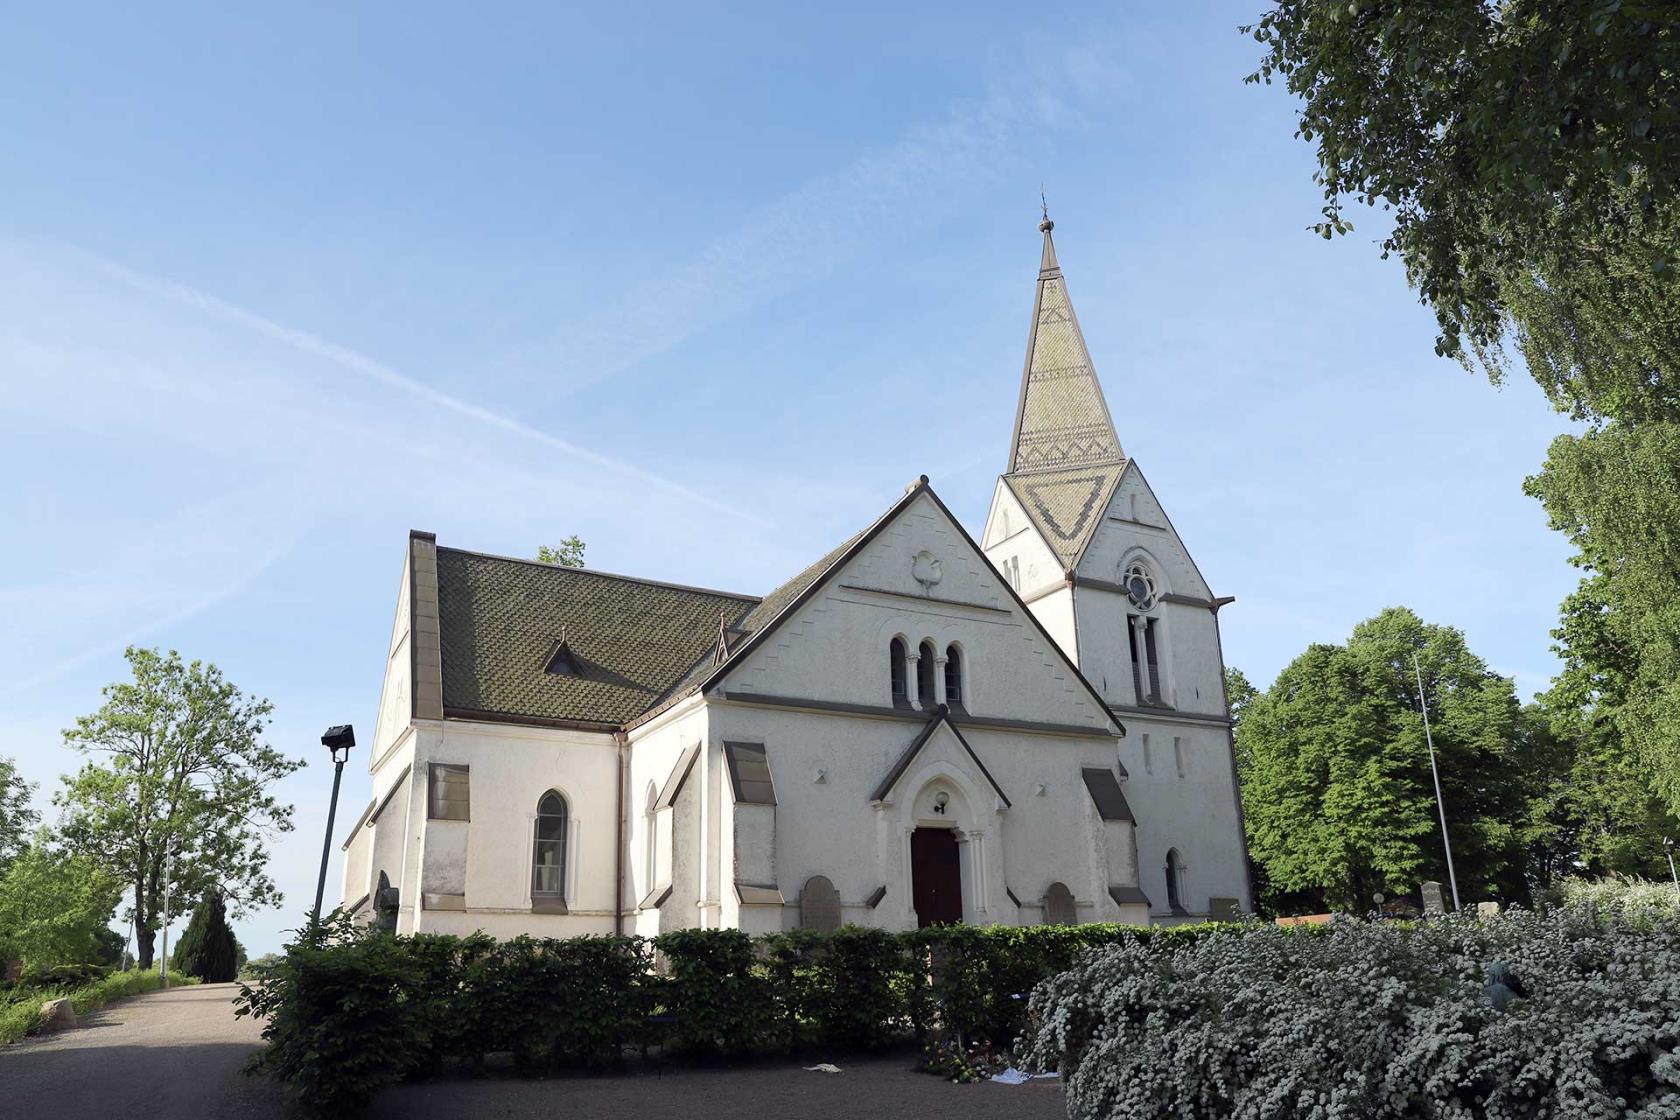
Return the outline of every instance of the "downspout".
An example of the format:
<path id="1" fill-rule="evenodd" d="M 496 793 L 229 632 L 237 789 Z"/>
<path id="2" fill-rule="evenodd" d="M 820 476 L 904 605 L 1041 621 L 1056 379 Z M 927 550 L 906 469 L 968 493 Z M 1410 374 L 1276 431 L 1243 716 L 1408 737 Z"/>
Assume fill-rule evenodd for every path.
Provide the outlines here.
<path id="1" fill-rule="evenodd" d="M 616 891 L 614 913 L 614 936 L 621 936 L 623 932 L 625 874 L 625 839 L 627 827 L 625 793 L 627 781 L 626 774 L 628 763 L 628 734 L 621 730 L 613 733 L 618 753 L 618 766 L 616 784 L 616 794 L 618 805 L 615 850 L 615 869 Z"/>

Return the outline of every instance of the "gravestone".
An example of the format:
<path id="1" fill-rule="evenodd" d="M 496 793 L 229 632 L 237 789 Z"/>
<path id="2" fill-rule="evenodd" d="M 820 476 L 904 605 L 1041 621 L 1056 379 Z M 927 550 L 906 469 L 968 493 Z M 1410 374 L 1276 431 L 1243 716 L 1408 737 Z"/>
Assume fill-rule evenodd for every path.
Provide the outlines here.
<path id="1" fill-rule="evenodd" d="M 1424 917 L 1439 917 L 1446 913 L 1445 897 L 1441 883 L 1434 881 L 1426 881 L 1421 884 Z"/>
<path id="2" fill-rule="evenodd" d="M 1218 921 L 1236 921 L 1242 918 L 1241 903 L 1236 897 L 1215 897 L 1209 898 L 1209 915 L 1211 920 Z"/>
<path id="3" fill-rule="evenodd" d="M 1477 903 L 1477 918 L 1485 919 L 1497 917 L 1501 911 L 1500 904 L 1496 901 L 1482 901 Z"/>
<path id="4" fill-rule="evenodd" d="M 800 928 L 829 932 L 838 929 L 841 923 L 841 910 L 839 893 L 827 877 L 818 874 L 806 881 L 800 895 Z"/>
<path id="5" fill-rule="evenodd" d="M 1068 888 L 1062 882 L 1053 882 L 1046 891 L 1043 900 L 1043 919 L 1045 924 L 1060 925 L 1072 925 L 1077 923 L 1075 900 Z"/>

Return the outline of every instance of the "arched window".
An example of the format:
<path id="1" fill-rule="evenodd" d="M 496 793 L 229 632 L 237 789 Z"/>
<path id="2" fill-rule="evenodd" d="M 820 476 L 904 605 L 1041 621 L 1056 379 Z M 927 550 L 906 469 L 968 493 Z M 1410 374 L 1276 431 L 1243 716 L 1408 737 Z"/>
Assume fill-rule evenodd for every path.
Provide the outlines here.
<path id="1" fill-rule="evenodd" d="M 964 700 L 963 668 L 961 652 L 958 646 L 951 644 L 946 651 L 945 676 L 946 703 L 954 708 L 962 708 Z"/>
<path id="2" fill-rule="evenodd" d="M 891 697 L 894 705 L 907 706 L 909 702 L 908 691 L 907 656 L 906 645 L 902 639 L 896 637 L 891 640 L 890 650 Z"/>
<path id="3" fill-rule="evenodd" d="M 1175 912 L 1184 912 L 1186 908 L 1183 903 L 1183 862 L 1176 849 L 1170 849 L 1167 855 L 1165 870 L 1168 907 Z"/>
<path id="4" fill-rule="evenodd" d="M 540 799 L 537 813 L 534 845 L 532 890 L 533 896 L 563 897 L 565 893 L 565 879 L 567 832 L 569 814 L 566 800 L 556 791 L 549 791 Z"/>
<path id="5" fill-rule="evenodd" d="M 917 676 L 918 698 L 923 708 L 930 709 L 935 705 L 935 686 L 936 656 L 935 648 L 931 642 L 925 640 L 919 648 L 919 657 L 917 665 Z"/>
<path id="6" fill-rule="evenodd" d="M 1155 610 L 1159 603 L 1160 591 L 1156 580 L 1148 565 L 1136 558 L 1123 567 L 1121 581 L 1128 597 L 1127 634 L 1136 702 L 1141 705 L 1167 706 L 1162 687 L 1160 620 Z"/>

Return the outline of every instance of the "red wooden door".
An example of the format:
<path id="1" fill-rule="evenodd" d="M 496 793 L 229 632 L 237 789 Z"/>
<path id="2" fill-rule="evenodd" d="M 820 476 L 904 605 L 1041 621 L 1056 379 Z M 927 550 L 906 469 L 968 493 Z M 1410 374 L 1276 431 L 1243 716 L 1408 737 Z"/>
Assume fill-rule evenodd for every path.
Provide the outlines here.
<path id="1" fill-rule="evenodd" d="M 960 923 L 963 919 L 959 850 L 954 830 L 946 828 L 919 828 L 912 833 L 913 906 L 917 913 L 919 926 Z"/>

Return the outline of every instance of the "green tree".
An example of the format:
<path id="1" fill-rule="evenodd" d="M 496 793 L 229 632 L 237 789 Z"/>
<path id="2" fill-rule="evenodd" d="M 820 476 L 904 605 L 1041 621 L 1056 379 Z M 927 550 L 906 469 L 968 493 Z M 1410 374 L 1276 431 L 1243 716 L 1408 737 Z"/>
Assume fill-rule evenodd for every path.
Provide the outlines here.
<path id="1" fill-rule="evenodd" d="M 227 923 L 225 906 L 219 892 L 211 891 L 202 899 L 196 908 L 172 955 L 171 967 L 182 975 L 194 976 L 208 983 L 230 982 L 237 978 L 241 963 L 238 943 Z"/>
<path id="2" fill-rule="evenodd" d="M 1680 349 L 1680 32 L 1670 3 L 1593 0 L 1568 5 L 1542 0 L 1465 3 L 1458 0 L 1278 0 L 1248 31 L 1266 50 L 1250 81 L 1282 80 L 1301 101 L 1296 135 L 1316 146 L 1324 219 L 1315 229 L 1327 238 L 1349 230 L 1343 207 L 1350 199 L 1383 207 L 1394 219 L 1381 251 L 1401 257 L 1413 285 L 1438 318 L 1437 350 L 1501 375 L 1501 344 L 1513 337 L 1533 373 L 1561 408 L 1629 419 L 1651 410 L 1671 414 L 1678 403 L 1672 358 Z"/>
<path id="3" fill-rule="evenodd" d="M 0 874 L 27 845 L 30 835 L 38 823 L 39 815 L 31 806 L 31 799 L 36 787 L 22 778 L 13 759 L 0 756 Z"/>
<path id="4" fill-rule="evenodd" d="M 1614 608 L 1611 596 L 1632 581 L 1592 573 L 1564 603 L 1560 627 L 1552 632 L 1565 666 L 1541 701 L 1551 734 L 1568 747 L 1567 768 L 1555 794 L 1551 817 L 1570 841 L 1577 870 L 1593 876 L 1612 874 L 1659 877 L 1668 873 L 1661 837 L 1680 836 L 1680 824 L 1663 793 L 1672 797 L 1675 780 L 1672 749 L 1676 727 L 1675 713 L 1662 705 L 1665 689 L 1641 678 L 1657 659 L 1646 655 L 1627 627 L 1631 612 Z M 1636 613 L 1648 624 L 1668 608 L 1658 604 L 1654 610 Z"/>
<path id="5" fill-rule="evenodd" d="M 52 851 L 43 830 L 0 877 L 0 959 L 19 959 L 31 970 L 100 960 L 104 950 L 101 935 L 120 898 L 122 883 L 91 857 Z"/>
<path id="6" fill-rule="evenodd" d="M 1620 775 L 1641 766 L 1651 775 L 1671 817 L 1680 807 L 1680 566 L 1680 281 L 1680 22 L 1671 3 L 1596 0 L 1575 4 L 1512 0 L 1489 3 L 1289 0 L 1275 3 L 1249 30 L 1266 50 L 1252 81 L 1281 79 L 1302 100 L 1297 134 L 1317 146 L 1325 238 L 1347 230 L 1343 207 L 1348 199 L 1382 206 L 1394 219 L 1381 250 L 1400 255 L 1414 287 L 1438 318 L 1437 350 L 1502 380 L 1510 342 L 1556 408 L 1590 424 L 1589 432 L 1556 439 L 1543 470 L 1526 485 L 1574 544 L 1592 596 L 1618 632 L 1619 647 L 1575 650 L 1567 602 L 1561 640 L 1566 658 L 1589 671 L 1625 673 L 1626 692 L 1564 712 L 1550 700 L 1553 731 L 1582 746 L 1595 771 Z M 1646 807 L 1632 789 L 1593 805 L 1599 823 L 1583 834 L 1583 855 L 1612 833 L 1628 834 L 1651 823 Z M 1601 815 L 1615 805 L 1631 814 L 1620 822 Z M 1589 657 L 1606 651 L 1618 660 L 1594 667 Z"/>
<path id="7" fill-rule="evenodd" d="M 575 534 L 560 541 L 557 546 L 539 546 L 536 559 L 541 563 L 578 568 L 584 567 L 585 542 Z"/>
<path id="8" fill-rule="evenodd" d="M 1525 850 L 1537 777 L 1528 773 L 1536 746 L 1515 697 L 1512 682 L 1489 671 L 1455 629 L 1425 624 L 1408 609 L 1391 608 L 1357 626 L 1346 645 L 1314 645 L 1285 668 L 1271 688 L 1250 699 L 1236 729 L 1250 851 L 1272 894 L 1319 894 L 1329 905 L 1362 910 L 1372 906 L 1374 893 L 1408 893 L 1426 878 L 1446 879 L 1446 872 L 1412 655 L 1421 662 L 1460 888 L 1465 897 L 1528 898 L 1528 863 Z"/>
<path id="9" fill-rule="evenodd" d="M 224 891 L 237 916 L 252 907 L 278 904 L 282 897 L 266 870 L 273 836 L 292 828 L 292 807 L 276 802 L 269 786 L 303 766 L 260 742 L 272 705 L 245 695 L 214 666 L 131 646 L 126 654 L 134 679 L 105 687 L 103 706 L 63 733 L 68 747 L 104 760 L 84 764 L 54 799 L 66 811 L 62 829 L 66 844 L 117 874 L 131 891 L 140 967 L 150 968 L 166 885 L 175 900 L 199 897 L 213 887 Z"/>

